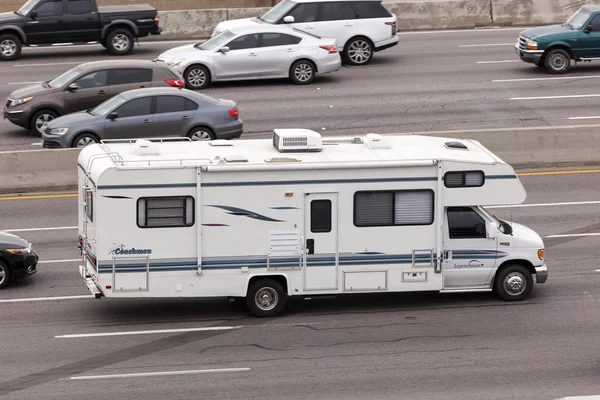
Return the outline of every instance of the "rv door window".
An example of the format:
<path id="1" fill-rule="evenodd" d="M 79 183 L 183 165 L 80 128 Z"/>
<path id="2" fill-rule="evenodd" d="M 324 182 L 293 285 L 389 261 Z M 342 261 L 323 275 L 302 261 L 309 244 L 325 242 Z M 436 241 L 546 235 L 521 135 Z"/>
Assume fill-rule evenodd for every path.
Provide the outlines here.
<path id="1" fill-rule="evenodd" d="M 485 220 L 475 211 L 469 207 L 449 207 L 447 211 L 449 234 L 449 239 L 461 239 L 482 238 L 486 238 L 486 227 Z"/>
<path id="2" fill-rule="evenodd" d="M 383 191 L 366 191 L 356 192 L 354 200 L 354 224 L 358 227 L 391 226 L 424 225 L 429 225 L 433 223 L 434 217 L 434 193 L 431 189 L 423 190 Z"/>
<path id="3" fill-rule="evenodd" d="M 332 221 L 332 204 L 331 200 L 312 200 L 311 203 L 311 233 L 324 233 L 331 232 Z"/>
<path id="4" fill-rule="evenodd" d="M 92 191 L 87 191 L 86 189 L 86 204 L 85 211 L 86 209 L 86 214 L 90 222 L 93 222 L 93 202 L 94 198 L 93 193 Z"/>
<path id="5" fill-rule="evenodd" d="M 194 223 L 195 214 L 194 211 L 194 199 L 190 196 L 176 196 L 172 197 L 147 197 L 138 199 L 138 219 L 137 223 L 139 228 L 191 227 Z"/>

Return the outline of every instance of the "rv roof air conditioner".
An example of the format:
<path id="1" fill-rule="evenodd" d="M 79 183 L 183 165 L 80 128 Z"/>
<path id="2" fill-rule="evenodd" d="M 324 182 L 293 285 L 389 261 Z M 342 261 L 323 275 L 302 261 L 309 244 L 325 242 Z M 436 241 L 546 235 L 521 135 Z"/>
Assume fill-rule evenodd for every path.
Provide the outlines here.
<path id="1" fill-rule="evenodd" d="M 142 139 L 138 139 L 140 140 L 136 140 L 135 144 L 136 148 L 135 149 L 135 153 L 138 155 L 159 155 L 160 151 L 156 145 L 152 142 L 148 140 Z"/>
<path id="2" fill-rule="evenodd" d="M 273 135 L 273 146 L 280 152 L 318 152 L 322 150 L 322 139 L 319 133 L 306 129 L 275 129 Z"/>
<path id="3" fill-rule="evenodd" d="M 392 147 L 390 143 L 381 135 L 372 133 L 370 133 L 365 136 L 364 142 L 365 146 L 370 149 L 391 149 Z"/>

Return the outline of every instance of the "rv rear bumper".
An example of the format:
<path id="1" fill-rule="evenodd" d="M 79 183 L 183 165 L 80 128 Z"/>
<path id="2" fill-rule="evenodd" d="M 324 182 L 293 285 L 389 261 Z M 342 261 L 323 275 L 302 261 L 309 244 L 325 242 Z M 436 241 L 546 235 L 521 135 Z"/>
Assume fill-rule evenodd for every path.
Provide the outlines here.
<path id="1" fill-rule="evenodd" d="M 79 272 L 91 294 L 97 299 L 103 297 L 103 294 L 92 276 L 88 272 L 85 266 L 79 264 Z"/>
<path id="2" fill-rule="evenodd" d="M 548 277 L 548 269 L 545 263 L 540 266 L 536 266 L 535 268 L 536 274 L 536 283 L 541 284 L 545 283 L 547 281 Z"/>

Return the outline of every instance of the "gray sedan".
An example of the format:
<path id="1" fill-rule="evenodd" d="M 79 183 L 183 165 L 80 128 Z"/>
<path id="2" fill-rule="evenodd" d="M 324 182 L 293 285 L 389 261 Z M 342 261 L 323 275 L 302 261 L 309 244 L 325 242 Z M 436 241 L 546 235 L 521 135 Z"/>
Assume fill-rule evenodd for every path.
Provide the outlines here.
<path id="1" fill-rule="evenodd" d="M 236 103 L 231 100 L 218 99 L 186 89 L 170 88 L 165 87 L 138 89 L 124 92 L 107 100 L 95 108 L 58 117 L 48 123 L 42 135 L 44 148 L 83 147 L 104 139 L 129 139 L 167 137 L 188 137 L 194 140 L 231 139 L 240 137 L 243 131 L 243 126 Z"/>

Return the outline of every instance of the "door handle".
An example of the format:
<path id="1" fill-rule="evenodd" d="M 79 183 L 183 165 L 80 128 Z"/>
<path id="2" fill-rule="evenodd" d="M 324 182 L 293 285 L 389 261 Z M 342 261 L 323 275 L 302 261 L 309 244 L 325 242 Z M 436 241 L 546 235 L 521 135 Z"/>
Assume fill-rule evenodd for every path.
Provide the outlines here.
<path id="1" fill-rule="evenodd" d="M 295 50 L 293 49 L 287 49 L 287 52 L 295 52 Z"/>
<path id="2" fill-rule="evenodd" d="M 182 119 L 185 120 L 189 119 L 189 117 L 187 116 L 183 116 Z"/>
<path id="3" fill-rule="evenodd" d="M 314 239 L 307 239 L 306 243 L 307 253 L 308 254 L 314 254 Z"/>
<path id="4" fill-rule="evenodd" d="M 346 23 L 344 26 L 349 27 L 354 25 L 351 23 Z"/>
<path id="5" fill-rule="evenodd" d="M 141 85 L 140 88 L 145 88 L 146 86 L 145 85 Z"/>
<path id="6" fill-rule="evenodd" d="M 107 93 L 103 90 L 101 90 L 96 93 L 98 94 L 100 94 L 103 95 Z"/>
<path id="7" fill-rule="evenodd" d="M 250 52 L 249 56 L 253 57 L 258 55 L 255 53 L 251 53 Z"/>
<path id="8" fill-rule="evenodd" d="M 146 124 L 151 123 L 151 120 L 147 119 L 146 119 L 142 121 L 144 122 L 142 123 Z"/>

